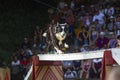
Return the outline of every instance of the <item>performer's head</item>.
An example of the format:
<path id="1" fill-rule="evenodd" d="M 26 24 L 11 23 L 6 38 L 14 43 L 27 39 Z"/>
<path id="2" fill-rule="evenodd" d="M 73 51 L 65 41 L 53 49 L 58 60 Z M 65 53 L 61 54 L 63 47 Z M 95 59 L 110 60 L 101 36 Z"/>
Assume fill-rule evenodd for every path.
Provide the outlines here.
<path id="1" fill-rule="evenodd" d="M 108 80 L 120 80 L 120 66 L 116 66 L 118 67 L 115 67 L 111 70 L 109 75 L 107 79 Z"/>

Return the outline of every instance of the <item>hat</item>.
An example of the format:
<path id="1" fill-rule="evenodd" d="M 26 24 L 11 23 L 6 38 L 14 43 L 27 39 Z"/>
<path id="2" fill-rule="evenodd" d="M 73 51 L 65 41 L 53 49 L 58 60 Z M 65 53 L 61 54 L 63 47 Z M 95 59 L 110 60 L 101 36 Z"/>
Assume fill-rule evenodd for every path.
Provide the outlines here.
<path id="1" fill-rule="evenodd" d="M 92 28 L 95 28 L 95 25 L 91 25 Z"/>
<path id="2" fill-rule="evenodd" d="M 84 8 L 86 6 L 82 5 L 81 4 L 81 8 Z"/>
<path id="3" fill-rule="evenodd" d="M 83 47 L 88 47 L 89 45 L 88 44 L 84 44 Z"/>
<path id="4" fill-rule="evenodd" d="M 99 12 L 98 8 L 97 10 L 96 8 L 95 13 Z"/>
<path id="5" fill-rule="evenodd" d="M 66 4 L 63 6 L 67 7 L 69 5 Z"/>
<path id="6" fill-rule="evenodd" d="M 113 19 L 115 17 L 111 16 L 110 15 L 110 19 Z"/>
<path id="7" fill-rule="evenodd" d="M 100 32 L 100 35 L 103 36 L 105 35 L 105 32 Z"/>
<path id="8" fill-rule="evenodd" d="M 109 32 L 109 35 L 115 34 L 113 32 Z"/>
<path id="9" fill-rule="evenodd" d="M 93 5 L 89 6 L 92 7 L 96 7 Z"/>

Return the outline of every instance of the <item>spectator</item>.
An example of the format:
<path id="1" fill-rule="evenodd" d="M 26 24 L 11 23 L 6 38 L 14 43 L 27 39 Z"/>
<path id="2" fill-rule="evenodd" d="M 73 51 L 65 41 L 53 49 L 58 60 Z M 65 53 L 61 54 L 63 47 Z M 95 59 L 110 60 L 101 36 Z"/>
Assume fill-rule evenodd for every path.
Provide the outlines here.
<path id="1" fill-rule="evenodd" d="M 74 43 L 75 34 L 74 30 L 74 26 L 72 25 L 70 25 L 68 29 L 68 35 L 67 33 L 68 36 L 67 37 L 70 44 L 69 44 L 70 46 L 73 42 Z"/>
<path id="2" fill-rule="evenodd" d="M 26 68 L 30 65 L 30 63 L 29 59 L 27 59 L 24 55 L 23 60 L 20 61 L 20 64 Z"/>
<path id="3" fill-rule="evenodd" d="M 106 29 L 104 30 L 105 36 L 106 38 L 110 39 L 111 38 L 111 34 L 114 32 L 109 32 L 108 29 Z"/>
<path id="4" fill-rule="evenodd" d="M 26 75 L 28 70 L 29 70 L 30 64 L 30 60 L 25 57 L 22 58 L 24 59 L 20 61 L 20 64 L 23 68 L 23 70 L 22 73 L 24 77 Z"/>
<path id="5" fill-rule="evenodd" d="M 61 23 L 65 23 L 66 18 L 66 14 L 62 12 L 60 14 L 59 12 L 60 22 Z"/>
<path id="6" fill-rule="evenodd" d="M 115 26 L 116 24 L 116 34 L 117 36 L 120 35 L 120 17 L 119 15 L 116 19 Z"/>
<path id="7" fill-rule="evenodd" d="M 73 72 L 68 68 L 65 74 L 64 73 L 64 77 L 67 79 L 64 80 L 70 80 L 74 78 L 75 78 L 75 76 Z"/>
<path id="8" fill-rule="evenodd" d="M 93 59 L 92 66 L 92 67 L 94 71 L 94 75 L 95 77 L 93 78 L 98 78 L 99 80 L 101 71 L 102 63 L 102 59 Z"/>
<path id="9" fill-rule="evenodd" d="M 102 31 L 103 28 L 102 27 L 98 22 L 98 19 L 96 19 L 93 25 L 94 27 L 95 25 L 95 27 L 98 32 Z M 91 25 L 90 29 L 92 27 Z"/>
<path id="10" fill-rule="evenodd" d="M 72 25 L 74 24 L 74 17 L 72 13 L 69 13 L 66 17 L 66 23 L 71 26 Z"/>
<path id="11" fill-rule="evenodd" d="M 59 23 L 59 18 L 58 14 L 54 12 L 51 17 L 52 22 L 55 24 L 57 24 L 58 21 Z"/>
<path id="12" fill-rule="evenodd" d="M 90 43 L 89 47 L 90 45 L 90 51 L 94 51 L 99 49 L 98 48 L 94 43 Z"/>
<path id="13" fill-rule="evenodd" d="M 42 41 L 39 46 L 39 49 L 42 54 L 44 54 L 46 51 L 47 44 L 43 41 Z"/>
<path id="14" fill-rule="evenodd" d="M 73 61 L 62 61 L 63 69 L 64 74 L 66 72 L 68 68 L 72 70 L 73 70 Z"/>
<path id="15" fill-rule="evenodd" d="M 14 55 L 13 60 L 11 64 L 13 66 L 19 66 L 20 64 L 20 59 L 19 61 L 16 55 L 15 57 Z"/>
<path id="16" fill-rule="evenodd" d="M 86 12 L 85 7 L 85 5 L 81 5 L 80 8 L 80 10 L 78 14 L 83 16 Z"/>
<path id="17" fill-rule="evenodd" d="M 21 48 L 25 50 L 25 52 L 27 48 L 32 46 L 30 44 L 30 43 L 28 39 L 28 37 L 24 37 L 24 40 L 22 44 L 21 43 Z"/>
<path id="18" fill-rule="evenodd" d="M 92 22 L 92 16 L 90 16 L 90 15 L 87 11 L 83 19 L 85 25 L 89 30 L 89 27 Z"/>
<path id="19" fill-rule="evenodd" d="M 104 32 L 100 32 L 100 36 L 98 38 L 96 42 L 96 46 L 100 49 L 106 49 L 107 47 L 107 45 L 109 41 L 109 39 L 105 37 L 105 33 Z"/>
<path id="20" fill-rule="evenodd" d="M 81 33 L 80 31 L 79 38 L 80 42 L 82 42 L 84 44 L 89 44 L 89 34 L 86 29 L 87 28 L 83 28 L 82 31 Z"/>
<path id="21" fill-rule="evenodd" d="M 95 15 L 93 17 L 93 21 L 94 23 L 97 19 L 98 21 L 99 25 L 101 28 L 104 24 L 106 19 L 105 20 L 105 16 L 102 12 L 101 14 L 98 10 L 96 10 Z"/>
<path id="22" fill-rule="evenodd" d="M 100 5 L 99 8 L 99 12 L 105 14 L 105 7 L 102 5 Z"/>
<path id="23" fill-rule="evenodd" d="M 80 46 L 81 48 L 83 44 L 82 40 L 78 37 L 80 36 L 76 36 L 74 40 L 74 50 L 79 50 Z"/>
<path id="24" fill-rule="evenodd" d="M 51 45 L 49 50 L 50 54 L 55 54 L 55 51 L 54 46 Z"/>
<path id="25" fill-rule="evenodd" d="M 117 43 L 117 40 L 114 33 L 112 34 L 111 35 L 111 39 L 109 40 L 108 47 L 111 48 L 115 48 Z"/>
<path id="26" fill-rule="evenodd" d="M 80 49 L 81 52 L 85 52 L 89 51 L 89 45 L 88 44 L 84 44 Z"/>
<path id="27" fill-rule="evenodd" d="M 69 8 L 68 4 L 65 4 L 64 7 L 61 12 L 62 12 L 66 15 L 68 15 L 67 12 L 68 14 Z"/>
<path id="28" fill-rule="evenodd" d="M 115 14 L 116 16 L 119 15 L 120 11 L 120 7 L 116 6 L 115 9 Z"/>
<path id="29" fill-rule="evenodd" d="M 95 12 L 95 8 L 96 8 L 95 4 L 93 4 L 88 7 L 89 9 L 88 10 L 91 16 L 93 16 Z"/>
<path id="30" fill-rule="evenodd" d="M 120 48 L 120 35 L 118 36 L 117 37 L 117 42 L 116 47 L 119 48 Z"/>
<path id="31" fill-rule="evenodd" d="M 19 56 L 18 54 L 18 59 L 21 60 L 23 60 L 23 57 L 26 56 L 25 50 L 23 49 L 21 49 Z"/>
<path id="32" fill-rule="evenodd" d="M 85 78 L 88 79 L 89 79 L 89 74 L 91 67 L 91 63 L 92 65 L 91 60 L 83 60 L 81 63 L 81 67 L 82 69 L 80 73 L 80 78 L 83 78 L 84 71 L 86 74 Z"/>
<path id="33" fill-rule="evenodd" d="M 115 14 L 115 10 L 113 6 L 112 5 L 108 7 L 107 14 L 109 17 L 114 15 Z"/>
<path id="34" fill-rule="evenodd" d="M 42 40 L 42 31 L 38 25 L 37 25 L 34 32 L 34 43 L 33 47 L 36 47 L 37 45 L 37 40 L 39 40 L 39 44 Z"/>
<path id="35" fill-rule="evenodd" d="M 20 50 L 19 48 L 16 48 L 15 51 L 12 56 L 17 56 L 19 60 Z"/>
<path id="36" fill-rule="evenodd" d="M 74 61 L 73 62 L 73 66 L 74 70 L 77 74 L 77 77 L 75 78 L 79 78 L 81 67 L 81 61 L 80 60 L 76 60 Z"/>
<path id="37" fill-rule="evenodd" d="M 18 60 L 17 56 L 13 56 L 13 59 L 11 63 L 11 79 L 14 80 L 21 80 L 22 76 L 21 75 L 23 74 L 20 73 L 22 69 L 20 67 L 20 60 Z"/>
<path id="38" fill-rule="evenodd" d="M 65 4 L 64 0 L 61 0 L 59 3 L 58 7 L 59 9 L 63 9 L 66 3 Z"/>
<path id="39" fill-rule="evenodd" d="M 93 24 L 92 31 L 91 29 L 89 39 L 90 43 L 93 43 L 94 44 L 98 38 L 99 33 L 97 32 L 95 26 Z"/>
<path id="40" fill-rule="evenodd" d="M 33 54 L 32 50 L 28 47 L 26 53 L 26 57 L 29 58 L 33 55 Z"/>
<path id="41" fill-rule="evenodd" d="M 71 0 L 70 7 L 72 10 L 73 12 L 75 8 L 75 1 L 73 0 Z"/>
<path id="42" fill-rule="evenodd" d="M 115 30 L 115 26 L 114 21 L 115 23 L 114 18 L 115 17 L 111 16 L 107 25 L 107 30 L 110 32 L 114 32 Z"/>

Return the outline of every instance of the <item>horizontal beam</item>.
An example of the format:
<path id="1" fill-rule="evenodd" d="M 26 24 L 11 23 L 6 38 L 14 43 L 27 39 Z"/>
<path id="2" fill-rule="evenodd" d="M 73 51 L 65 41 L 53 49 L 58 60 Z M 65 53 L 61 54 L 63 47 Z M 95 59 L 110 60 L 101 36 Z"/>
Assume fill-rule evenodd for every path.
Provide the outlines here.
<path id="1" fill-rule="evenodd" d="M 38 55 L 39 59 L 39 60 L 44 61 L 65 61 L 63 60 L 67 61 L 72 60 L 77 60 L 90 59 L 98 58 L 102 58 L 105 50 L 100 50 L 96 51 L 92 51 L 86 52 L 77 53 L 73 53 L 59 54 L 40 54 Z"/>

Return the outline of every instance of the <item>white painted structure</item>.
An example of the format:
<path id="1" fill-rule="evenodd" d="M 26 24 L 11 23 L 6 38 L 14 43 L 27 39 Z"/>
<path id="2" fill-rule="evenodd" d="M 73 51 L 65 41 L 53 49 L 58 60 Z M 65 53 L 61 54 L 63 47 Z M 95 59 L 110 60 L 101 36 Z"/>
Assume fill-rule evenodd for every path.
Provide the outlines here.
<path id="1" fill-rule="evenodd" d="M 40 54 L 36 55 L 38 56 L 40 61 L 63 61 L 66 60 L 64 61 L 68 60 L 66 61 L 73 60 L 80 60 L 87 59 L 102 58 L 103 57 L 104 51 L 109 50 L 113 51 L 112 52 L 112 55 L 116 62 L 120 65 L 120 49 L 118 48 L 114 48 L 112 49 L 100 50 L 96 51 L 92 51 L 79 53 L 75 53 L 61 54 Z M 34 65 L 32 65 L 25 78 L 24 79 L 24 80 L 28 80 L 29 77 L 32 72 L 32 66 Z"/>

